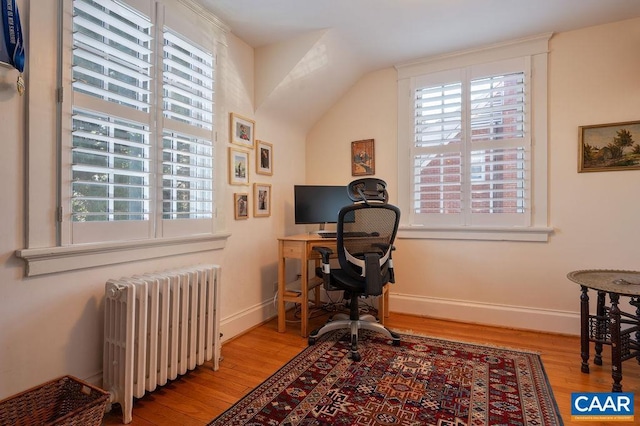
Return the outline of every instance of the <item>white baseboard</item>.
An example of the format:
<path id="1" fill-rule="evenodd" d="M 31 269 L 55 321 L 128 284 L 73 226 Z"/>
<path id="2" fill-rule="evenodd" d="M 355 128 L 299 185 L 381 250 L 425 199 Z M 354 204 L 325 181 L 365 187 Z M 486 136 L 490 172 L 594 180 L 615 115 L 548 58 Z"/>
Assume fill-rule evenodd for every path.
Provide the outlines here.
<path id="1" fill-rule="evenodd" d="M 274 305 L 273 298 L 234 314 L 225 318 L 221 318 L 220 325 L 220 330 L 222 334 L 221 343 L 231 338 L 246 332 L 250 328 L 269 320 L 277 315 L 277 309 Z M 249 323 L 250 327 L 246 327 Z"/>
<path id="2" fill-rule="evenodd" d="M 573 312 L 525 307 L 473 302 L 461 300 L 434 298 L 421 296 L 402 294 L 390 292 L 390 310 L 410 314 L 441 319 L 448 319 L 465 322 L 513 328 L 574 335 L 580 335 L 580 312 Z"/>
<path id="3" fill-rule="evenodd" d="M 579 312 L 574 312 L 518 306 L 504 305 L 402 294 L 390 292 L 390 310 L 407 314 L 472 323 L 563 334 L 580 335 L 580 317 Z M 250 328 L 267 321 L 277 316 L 277 310 L 271 299 L 222 319 L 220 329 L 223 334 L 222 342 L 247 331 L 250 323 Z"/>

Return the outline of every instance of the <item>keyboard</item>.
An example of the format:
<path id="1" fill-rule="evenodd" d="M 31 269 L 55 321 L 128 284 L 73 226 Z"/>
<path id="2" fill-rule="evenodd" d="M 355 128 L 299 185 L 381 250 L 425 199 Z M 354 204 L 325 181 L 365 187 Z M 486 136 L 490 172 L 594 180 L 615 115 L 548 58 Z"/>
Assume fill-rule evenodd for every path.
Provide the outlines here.
<path id="1" fill-rule="evenodd" d="M 344 238 L 365 237 L 371 236 L 373 235 L 365 232 L 346 232 L 342 234 Z M 321 231 L 317 234 L 322 238 L 337 238 L 337 232 L 327 231 Z"/>
<path id="2" fill-rule="evenodd" d="M 317 234 L 322 238 L 337 238 L 337 234 L 336 232 L 326 231 L 321 231 Z"/>

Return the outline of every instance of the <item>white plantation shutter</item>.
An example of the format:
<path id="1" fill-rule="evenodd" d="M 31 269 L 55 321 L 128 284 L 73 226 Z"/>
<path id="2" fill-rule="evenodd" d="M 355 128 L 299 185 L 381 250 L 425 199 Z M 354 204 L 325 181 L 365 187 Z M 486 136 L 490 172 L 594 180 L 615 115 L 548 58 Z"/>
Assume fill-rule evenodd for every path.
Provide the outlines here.
<path id="1" fill-rule="evenodd" d="M 163 112 L 165 117 L 175 119 L 195 127 L 212 130 L 213 126 L 213 87 L 214 83 L 213 66 L 213 54 L 198 47 L 194 43 L 182 38 L 166 28 L 164 34 L 163 80 L 164 96 L 164 105 Z"/>
<path id="2" fill-rule="evenodd" d="M 413 108 L 412 181 L 411 204 L 415 222 L 439 225 L 528 225 L 530 208 L 529 194 L 530 186 L 530 134 L 528 121 L 526 61 L 515 61 L 515 72 L 514 61 L 507 61 L 506 72 L 500 72 L 501 64 L 493 64 L 489 69 L 492 73 L 474 76 L 478 71 L 486 72 L 488 67 L 472 68 L 440 73 L 432 78 L 415 78 L 412 91 L 414 100 Z"/>
<path id="3" fill-rule="evenodd" d="M 70 107 L 71 137 L 69 160 L 70 178 L 67 184 L 68 203 L 63 203 L 63 216 L 71 223 L 68 238 L 62 240 L 71 244 L 79 243 L 182 236 L 212 232 L 214 211 L 214 104 L 215 85 L 213 45 L 206 48 L 191 41 L 180 33 L 180 25 L 194 35 L 193 20 L 181 20 L 186 9 L 171 9 L 172 30 L 161 24 L 165 17 L 163 1 L 115 0 L 73 0 L 73 24 L 71 64 L 73 98 Z M 136 8 L 148 8 L 144 12 Z"/>
<path id="4" fill-rule="evenodd" d="M 163 219 L 208 219 L 212 218 L 213 196 L 212 180 L 213 176 L 213 148 L 210 140 L 201 140 L 182 135 L 165 132 L 163 140 Z"/>
<path id="5" fill-rule="evenodd" d="M 531 207 L 527 197 L 529 189 L 528 169 L 529 157 L 529 130 L 526 124 L 525 72 L 516 72 L 475 79 L 470 82 L 470 115 L 469 119 L 471 128 L 469 160 L 470 170 L 470 214 L 524 214 Z"/>
<path id="6" fill-rule="evenodd" d="M 164 32 L 163 81 L 163 109 L 164 121 L 163 142 L 163 182 L 163 219 L 211 219 L 213 215 L 213 145 L 210 132 L 213 128 L 213 97 L 214 93 L 213 54 L 180 37 L 173 32 L 165 28 Z M 190 136 L 173 131 L 172 128 L 180 127 L 193 135 L 199 134 L 203 137 Z"/>
<path id="7" fill-rule="evenodd" d="M 415 93 L 415 130 L 413 175 L 414 183 L 413 201 L 416 214 L 458 214 L 462 211 L 461 196 L 462 171 L 461 166 L 462 128 L 462 84 L 457 82 L 416 88 Z"/>
<path id="8" fill-rule="evenodd" d="M 151 141 L 152 93 L 153 73 L 152 58 L 153 27 L 150 18 L 118 2 L 107 1 L 73 0 L 72 104 L 71 147 L 70 215 L 71 229 L 70 243 L 81 243 L 110 240 L 120 232 L 136 239 L 151 237 L 152 226 L 150 221 L 152 184 L 151 180 L 153 153 Z"/>
<path id="9" fill-rule="evenodd" d="M 74 0 L 73 35 L 73 90 L 78 93 L 84 93 L 103 100 L 130 107 L 149 113 L 150 105 L 151 57 L 150 47 L 152 40 L 150 19 L 118 3 L 111 1 L 104 1 L 99 4 L 89 0 Z"/>
<path id="10" fill-rule="evenodd" d="M 133 220 L 149 220 L 150 161 L 149 156 L 149 132 L 146 126 L 76 109 L 73 115 L 72 184 L 72 214 L 74 222 Z"/>

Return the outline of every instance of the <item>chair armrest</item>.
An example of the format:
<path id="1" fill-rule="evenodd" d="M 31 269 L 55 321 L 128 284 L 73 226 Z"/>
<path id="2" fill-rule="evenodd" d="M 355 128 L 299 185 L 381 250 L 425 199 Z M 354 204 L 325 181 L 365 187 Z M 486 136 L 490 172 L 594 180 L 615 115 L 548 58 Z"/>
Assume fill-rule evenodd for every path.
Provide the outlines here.
<path id="1" fill-rule="evenodd" d="M 330 257 L 333 252 L 332 248 L 321 246 L 313 247 L 313 250 L 318 252 L 321 256 L 322 260 L 322 265 L 321 270 L 324 283 L 324 287 L 328 289 L 330 286 L 331 277 L 330 264 Z"/>
<path id="2" fill-rule="evenodd" d="M 333 250 L 331 248 L 322 246 L 317 246 L 312 248 L 314 249 L 312 250 L 319 252 L 321 256 L 323 265 L 324 264 L 329 264 L 329 260 L 331 255 L 333 254 Z"/>

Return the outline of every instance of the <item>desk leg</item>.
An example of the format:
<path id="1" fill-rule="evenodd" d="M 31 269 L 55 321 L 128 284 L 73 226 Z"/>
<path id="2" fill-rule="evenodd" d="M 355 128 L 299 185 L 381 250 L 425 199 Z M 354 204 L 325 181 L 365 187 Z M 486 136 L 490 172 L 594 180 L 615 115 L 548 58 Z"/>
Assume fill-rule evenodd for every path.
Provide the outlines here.
<path id="1" fill-rule="evenodd" d="M 378 322 L 383 325 L 385 324 L 385 320 L 389 315 L 389 306 L 388 302 L 389 296 L 389 283 L 383 287 L 382 295 L 379 297 L 378 316 Z"/>
<path id="2" fill-rule="evenodd" d="M 285 260 L 283 250 L 283 243 L 284 242 L 280 241 L 278 247 L 279 256 L 278 261 L 278 295 L 277 299 L 278 321 L 278 332 L 286 332 L 286 315 L 284 295 L 285 293 Z"/>
<path id="3" fill-rule="evenodd" d="M 308 259 L 304 255 L 301 261 L 301 304 L 301 336 L 306 338 L 308 334 L 307 330 L 308 326 L 308 309 L 309 305 L 308 284 L 309 279 L 308 274 Z"/>
<path id="4" fill-rule="evenodd" d="M 622 377 L 620 330 L 620 310 L 618 306 L 619 295 L 614 293 L 610 293 L 611 306 L 610 311 L 610 320 L 612 364 L 612 377 L 613 379 L 612 392 L 622 392 L 622 387 L 621 383 Z"/>
<path id="5" fill-rule="evenodd" d="M 582 361 L 581 368 L 582 373 L 589 373 L 589 366 L 588 362 L 589 358 L 589 303 L 588 288 L 585 286 L 581 286 L 581 294 L 580 298 L 581 302 L 581 354 Z"/>
<path id="6" fill-rule="evenodd" d="M 322 285 L 317 285 L 314 289 L 314 307 L 316 308 L 320 307 L 322 303 L 321 298 L 321 291 Z M 317 268 L 321 266 L 321 264 L 320 260 L 316 260 L 314 263 L 314 268 L 312 271 L 313 276 L 315 276 L 316 267 Z"/>

